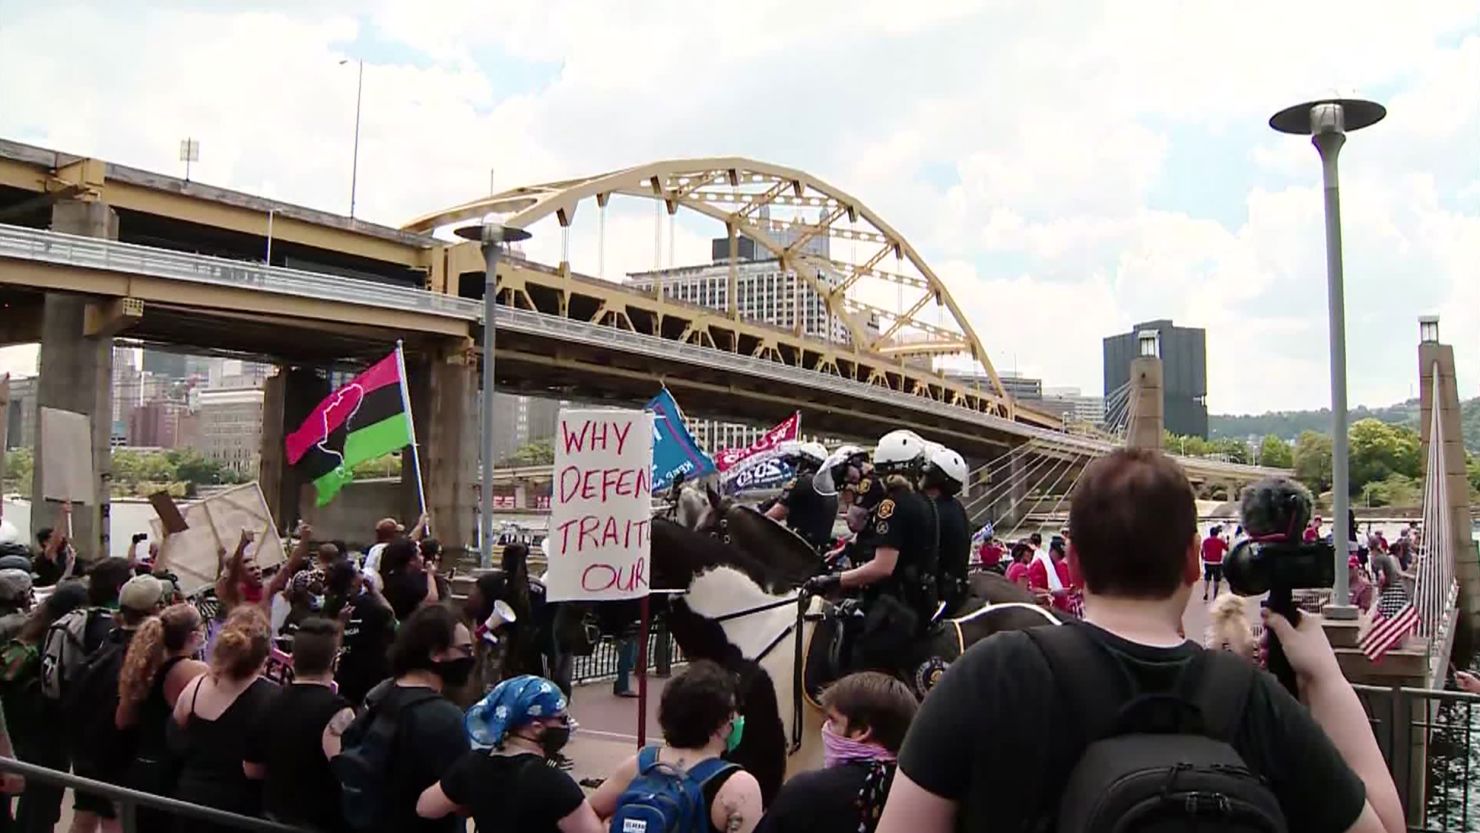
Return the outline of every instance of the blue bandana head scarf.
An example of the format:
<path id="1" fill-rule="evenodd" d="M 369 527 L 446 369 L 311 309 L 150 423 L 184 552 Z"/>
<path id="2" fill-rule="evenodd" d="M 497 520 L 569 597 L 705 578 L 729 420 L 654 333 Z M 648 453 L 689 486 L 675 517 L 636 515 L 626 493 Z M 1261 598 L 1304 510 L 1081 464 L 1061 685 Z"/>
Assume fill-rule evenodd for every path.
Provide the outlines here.
<path id="1" fill-rule="evenodd" d="M 500 746 L 509 730 L 534 720 L 565 715 L 567 699 L 554 683 L 544 678 L 531 675 L 522 675 L 501 682 L 486 696 L 467 710 L 465 717 L 465 729 L 473 744 L 481 749 Z"/>

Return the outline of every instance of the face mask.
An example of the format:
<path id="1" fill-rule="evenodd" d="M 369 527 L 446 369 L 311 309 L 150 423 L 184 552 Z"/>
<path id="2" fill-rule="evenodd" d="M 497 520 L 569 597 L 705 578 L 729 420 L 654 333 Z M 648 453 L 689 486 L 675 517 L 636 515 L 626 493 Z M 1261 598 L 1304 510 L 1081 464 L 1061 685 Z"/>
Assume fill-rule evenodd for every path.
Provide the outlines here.
<path id="1" fill-rule="evenodd" d="M 470 677 L 475 663 L 475 657 L 465 656 L 434 663 L 434 671 L 442 680 L 444 685 L 456 688 L 466 684 Z"/>
<path id="2" fill-rule="evenodd" d="M 538 739 L 542 751 L 546 757 L 552 757 L 562 749 L 569 741 L 572 730 L 569 725 L 547 726 Z"/>
<path id="3" fill-rule="evenodd" d="M 731 752 L 735 750 L 742 740 L 745 721 L 744 715 L 738 715 L 733 720 L 731 724 L 730 730 L 725 742 L 726 752 Z"/>
<path id="4" fill-rule="evenodd" d="M 835 731 L 831 721 L 827 721 L 823 726 L 821 731 L 824 748 L 824 765 L 829 768 L 852 761 L 863 760 L 894 760 L 894 755 L 883 748 L 855 740 Z"/>

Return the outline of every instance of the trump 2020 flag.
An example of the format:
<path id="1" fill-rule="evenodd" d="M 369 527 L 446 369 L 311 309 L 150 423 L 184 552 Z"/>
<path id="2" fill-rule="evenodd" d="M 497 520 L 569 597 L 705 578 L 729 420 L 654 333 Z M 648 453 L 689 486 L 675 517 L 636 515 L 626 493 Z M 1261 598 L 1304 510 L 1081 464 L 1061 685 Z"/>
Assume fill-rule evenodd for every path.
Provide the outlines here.
<path id="1" fill-rule="evenodd" d="M 643 407 L 653 415 L 653 468 L 651 490 L 657 492 L 671 488 L 674 479 L 681 474 L 686 480 L 704 476 L 715 471 L 714 461 L 700 449 L 684 423 L 681 410 L 669 391 L 665 387 Z"/>
<path id="2" fill-rule="evenodd" d="M 400 352 L 397 350 L 330 394 L 286 440 L 288 462 L 304 472 L 315 486 L 319 507 L 328 504 L 343 486 L 353 479 L 351 470 L 354 465 L 400 449 L 412 443 L 413 436 Z"/>

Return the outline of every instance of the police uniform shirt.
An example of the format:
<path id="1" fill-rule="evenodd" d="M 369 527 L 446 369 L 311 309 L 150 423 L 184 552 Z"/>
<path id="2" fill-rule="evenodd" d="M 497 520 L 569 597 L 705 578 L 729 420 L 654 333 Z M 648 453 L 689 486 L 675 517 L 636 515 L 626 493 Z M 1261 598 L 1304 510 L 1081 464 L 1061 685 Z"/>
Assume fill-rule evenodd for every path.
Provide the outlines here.
<path id="1" fill-rule="evenodd" d="M 939 519 L 939 561 L 942 573 L 958 578 L 965 579 L 971 544 L 971 534 L 970 525 L 964 507 L 956 497 L 943 495 L 935 500 Z"/>
<path id="2" fill-rule="evenodd" d="M 890 488 L 874 509 L 870 525 L 874 546 L 896 549 L 899 554 L 892 577 L 901 578 L 906 567 L 922 565 L 929 548 L 933 545 L 935 536 L 929 509 L 924 497 L 905 487 Z"/>
<path id="3" fill-rule="evenodd" d="M 816 492 L 810 475 L 790 480 L 777 501 L 788 509 L 787 525 L 798 533 L 814 547 L 830 545 L 832 538 L 832 531 L 837 514 L 837 496 L 823 496 Z"/>

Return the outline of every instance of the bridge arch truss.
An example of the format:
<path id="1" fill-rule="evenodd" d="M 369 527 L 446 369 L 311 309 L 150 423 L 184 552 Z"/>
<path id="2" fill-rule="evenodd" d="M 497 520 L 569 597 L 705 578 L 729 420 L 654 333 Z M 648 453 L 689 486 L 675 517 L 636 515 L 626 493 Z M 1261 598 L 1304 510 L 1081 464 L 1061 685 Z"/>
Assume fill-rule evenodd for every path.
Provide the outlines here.
<path id="1" fill-rule="evenodd" d="M 1047 425 L 1053 418 L 1018 407 L 1004 387 L 974 328 L 939 276 L 901 234 L 855 197 L 803 171 L 743 158 L 733 157 L 661 161 L 576 179 L 513 188 L 416 219 L 404 227 L 407 231 L 426 232 L 496 214 L 506 226 L 522 228 L 552 216 L 568 231 L 582 203 L 594 202 L 603 211 L 613 195 L 658 201 L 671 217 L 683 208 L 722 223 L 730 240 L 728 316 L 738 326 L 738 239 L 747 237 L 777 260 L 780 271 L 796 275 L 791 344 L 757 342 L 756 352 L 817 353 L 819 369 L 849 375 L 857 374 L 957 404 L 970 404 L 993 415 Z M 818 337 L 804 339 L 803 293 L 812 293 L 825 304 L 827 345 Z M 935 372 L 934 361 L 948 357 L 976 376 L 975 384 L 946 379 Z M 690 327 L 681 336 L 696 343 L 716 340 Z M 519 291 L 500 275 L 501 303 L 510 303 L 507 293 Z M 652 295 L 661 304 L 661 286 L 655 280 Z M 601 302 L 602 315 L 620 316 Z M 569 264 L 561 263 L 560 273 L 569 274 Z M 637 328 L 630 319 L 616 325 Z M 844 353 L 831 361 L 823 353 Z"/>

